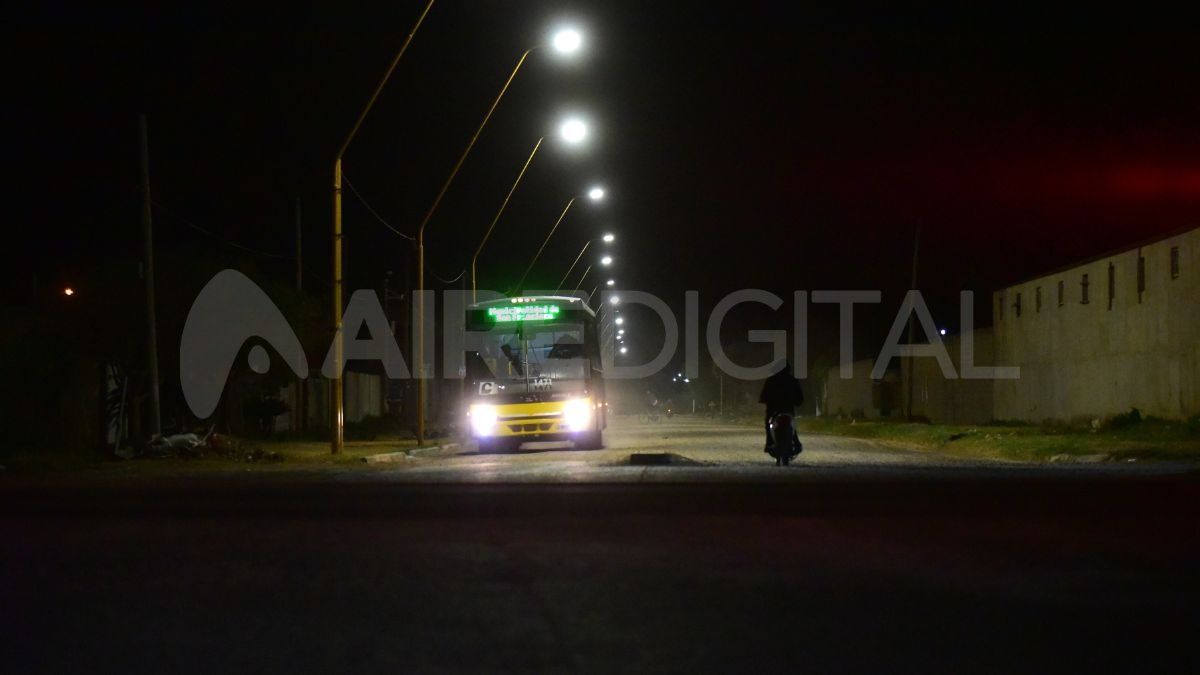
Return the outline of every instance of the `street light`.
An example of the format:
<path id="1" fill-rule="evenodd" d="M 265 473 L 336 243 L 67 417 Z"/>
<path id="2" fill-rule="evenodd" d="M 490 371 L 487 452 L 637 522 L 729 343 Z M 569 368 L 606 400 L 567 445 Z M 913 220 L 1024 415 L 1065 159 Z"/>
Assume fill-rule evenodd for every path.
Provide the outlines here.
<path id="1" fill-rule="evenodd" d="M 619 297 L 617 296 L 612 296 L 610 299 L 610 303 L 614 305 L 618 304 L 619 302 Z"/>
<path id="2" fill-rule="evenodd" d="M 339 454 L 343 448 L 344 416 L 343 384 L 341 379 L 344 357 L 344 346 L 342 314 L 342 301 L 344 286 L 342 263 L 342 159 L 350 144 L 408 47 L 434 2 L 430 0 L 405 40 L 335 155 L 334 159 L 332 188 L 333 196 L 332 250 L 333 262 L 333 292 L 332 305 L 334 324 L 333 366 L 335 375 L 331 382 L 331 454 Z"/>
<path id="3" fill-rule="evenodd" d="M 571 118 L 564 122 L 560 127 L 560 134 L 565 141 L 574 144 L 582 141 L 588 136 L 588 130 L 587 126 L 583 121 L 576 118 Z"/>
<path id="4" fill-rule="evenodd" d="M 424 317 L 424 237 L 425 229 L 457 174 L 476 143 L 483 130 L 528 56 L 543 45 L 536 45 L 526 50 L 521 56 L 448 176 L 423 219 L 417 231 L 417 332 L 417 344 L 414 356 L 414 369 L 417 379 L 417 421 L 416 438 L 418 446 L 423 444 L 425 432 L 425 406 L 426 392 L 424 372 L 424 350 L 425 344 Z M 560 31 L 551 41 L 555 50 L 562 54 L 572 53 L 578 49 L 582 40 Z M 563 125 L 564 137 L 575 136 L 580 140 L 586 135 L 586 126 L 580 120 L 571 120 Z"/>
<path id="5" fill-rule="evenodd" d="M 606 283 L 607 286 L 611 287 L 615 285 L 615 279 L 609 279 Z"/>
<path id="6" fill-rule="evenodd" d="M 521 278 L 512 290 L 520 291 L 528 275 L 537 261 L 560 224 L 571 207 L 578 197 L 578 195 L 571 197 L 553 226 L 524 272 Z M 594 186 L 587 193 L 588 197 L 594 202 L 602 200 L 605 195 L 604 189 L 598 186 Z"/>
<path id="7" fill-rule="evenodd" d="M 603 241 L 606 243 L 612 243 L 615 239 L 615 235 L 611 233 L 606 233 L 603 237 Z"/>
<path id="8" fill-rule="evenodd" d="M 559 52 L 565 54 L 569 54 L 578 50 L 582 42 L 582 36 L 577 30 L 570 28 L 560 29 L 553 37 L 552 42 L 554 48 Z"/>
<path id="9" fill-rule="evenodd" d="M 581 276 L 573 292 L 579 291 L 583 282 L 587 277 L 594 265 L 589 265 Z M 612 264 L 613 258 L 607 255 L 600 259 L 601 265 L 607 266 Z M 593 295 L 595 290 L 593 289 Z"/>

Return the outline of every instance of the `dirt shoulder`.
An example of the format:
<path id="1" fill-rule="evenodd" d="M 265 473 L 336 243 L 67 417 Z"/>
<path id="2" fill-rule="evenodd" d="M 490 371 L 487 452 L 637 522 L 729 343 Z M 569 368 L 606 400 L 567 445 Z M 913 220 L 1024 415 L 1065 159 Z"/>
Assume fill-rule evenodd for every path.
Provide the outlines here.
<path id="1" fill-rule="evenodd" d="M 1082 461 L 1200 461 L 1200 435 L 1192 423 L 1157 420 L 1145 420 L 1125 427 L 1089 429 L 1027 425 L 987 425 L 961 426 L 873 420 L 842 420 L 822 418 L 803 418 L 797 423 L 801 432 L 831 434 L 872 440 L 883 444 L 907 449 L 928 450 L 957 456 L 1039 462 Z"/>

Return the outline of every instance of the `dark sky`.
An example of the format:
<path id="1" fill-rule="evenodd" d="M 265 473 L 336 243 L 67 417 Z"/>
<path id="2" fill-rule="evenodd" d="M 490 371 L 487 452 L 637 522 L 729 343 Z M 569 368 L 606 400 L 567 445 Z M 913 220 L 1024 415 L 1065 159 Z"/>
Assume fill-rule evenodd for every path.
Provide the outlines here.
<path id="1" fill-rule="evenodd" d="M 952 317 L 957 289 L 992 290 L 996 285 L 1200 221 L 1200 56 L 1186 15 L 1084 12 L 1057 14 L 1014 6 L 888 11 L 839 3 L 438 1 L 346 158 L 346 174 L 381 216 L 411 233 L 520 53 L 566 17 L 586 33 L 586 55 L 569 65 L 535 54 L 515 82 L 429 228 L 429 265 L 442 277 L 461 270 L 532 146 L 565 110 L 585 111 L 596 131 L 586 152 L 565 153 L 551 143 L 540 152 L 481 260 L 481 285 L 502 287 L 520 271 L 570 195 L 599 179 L 612 197 L 602 208 L 575 207 L 534 276 L 553 285 L 587 237 L 615 230 L 620 284 L 681 301 L 684 289 L 700 289 L 707 305 L 735 288 L 881 288 L 893 301 L 907 284 L 913 228 L 923 224 L 921 287 Z M 308 281 L 322 290 L 328 283 L 329 164 L 337 145 L 425 3 L 417 0 L 372 3 L 178 3 L 77 5 L 53 3 L 15 20 L 17 96 L 8 105 L 18 190 L 12 288 L 34 275 L 50 286 L 78 277 L 95 258 L 137 253 L 137 113 L 148 115 L 160 245 L 234 253 L 234 249 L 185 227 L 180 217 L 257 252 L 291 254 L 293 200 L 302 198 Z M 387 269 L 404 270 L 409 249 L 346 194 L 347 265 L 352 286 L 372 286 Z M 290 262 L 260 255 L 263 267 L 286 275 Z"/>

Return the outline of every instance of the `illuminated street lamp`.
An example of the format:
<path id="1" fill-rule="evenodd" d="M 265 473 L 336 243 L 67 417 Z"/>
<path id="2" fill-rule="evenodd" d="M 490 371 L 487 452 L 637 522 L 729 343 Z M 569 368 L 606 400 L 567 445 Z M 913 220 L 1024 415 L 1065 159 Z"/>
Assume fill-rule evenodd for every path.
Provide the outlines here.
<path id="1" fill-rule="evenodd" d="M 587 277 L 593 267 L 592 265 L 589 265 L 581 276 L 573 292 L 579 291 L 583 282 Z M 608 266 L 612 264 L 613 260 L 611 256 L 605 255 L 607 256 L 602 257 L 600 261 L 601 265 Z"/>
<path id="2" fill-rule="evenodd" d="M 560 128 L 560 134 L 563 139 L 570 143 L 578 143 L 582 141 L 586 138 L 588 131 L 586 124 L 582 121 L 576 118 L 572 118 L 563 123 Z"/>
<path id="3" fill-rule="evenodd" d="M 74 289 L 70 287 L 66 287 L 68 288 L 64 288 L 63 293 L 64 295 L 69 297 L 74 295 L 75 293 Z"/>
<path id="4" fill-rule="evenodd" d="M 610 303 L 614 305 L 618 304 L 619 302 L 619 297 L 617 296 L 612 296 L 610 299 Z"/>
<path id="5" fill-rule="evenodd" d="M 599 200 L 603 199 L 606 191 L 602 188 L 598 186 L 591 188 L 588 192 L 588 197 L 593 200 Z"/>
<path id="6" fill-rule="evenodd" d="M 572 28 L 564 28 L 555 33 L 552 39 L 552 44 L 555 50 L 563 54 L 569 54 L 578 50 L 582 43 L 582 36 L 578 31 Z"/>
<path id="7" fill-rule="evenodd" d="M 615 279 L 609 279 L 606 283 L 607 286 L 611 287 L 615 285 Z"/>
<path id="8" fill-rule="evenodd" d="M 574 260 L 555 290 L 556 293 L 563 288 L 569 276 L 590 245 L 596 239 L 592 239 L 587 241 L 581 249 L 575 260 Z M 605 265 L 609 265 L 612 261 L 611 257 L 606 256 L 601 262 Z M 604 235 L 605 243 L 611 243 L 610 235 Z M 579 284 L 577 284 L 576 290 L 586 276 L 587 271 L 582 275 Z M 591 265 L 588 269 L 590 272 Z"/>

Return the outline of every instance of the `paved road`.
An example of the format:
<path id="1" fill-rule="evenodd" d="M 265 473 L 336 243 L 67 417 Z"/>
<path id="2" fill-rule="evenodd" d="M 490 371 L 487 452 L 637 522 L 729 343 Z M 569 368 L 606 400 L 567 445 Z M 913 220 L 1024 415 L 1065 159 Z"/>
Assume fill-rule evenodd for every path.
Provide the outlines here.
<path id="1" fill-rule="evenodd" d="M 1014 672 L 1197 672 L 1196 628 L 1200 625 L 1200 483 L 1193 474 L 1164 471 L 1060 471 L 949 462 L 837 439 L 809 438 L 805 465 L 779 469 L 760 459 L 752 431 L 679 423 L 650 430 L 616 430 L 606 452 L 555 450 L 496 456 L 454 451 L 365 472 L 329 474 L 218 475 L 67 484 L 0 482 L 0 651 L 9 672 L 507 672 L 511 671 Z M 632 448 L 684 451 L 705 466 L 642 468 L 616 465 Z"/>
<path id="2" fill-rule="evenodd" d="M 603 450 L 578 451 L 566 443 L 534 443 L 514 453 L 480 453 L 473 443 L 425 454 L 374 476 L 383 480 L 478 482 L 707 482 L 743 481 L 756 482 L 804 481 L 823 476 L 889 476 L 900 478 L 942 475 L 1083 474 L 1091 475 L 1110 474 L 1131 475 L 1180 473 L 1194 469 L 1194 465 L 1170 464 L 1115 465 L 1108 464 L 1035 465 L 1012 462 L 965 459 L 926 451 L 906 450 L 867 440 L 825 435 L 801 435 L 805 450 L 791 467 L 775 467 L 772 459 L 762 452 L 763 436 L 754 426 L 683 417 L 647 425 L 628 417 L 616 417 L 605 432 L 606 446 Z M 635 453 L 669 454 L 682 460 L 669 466 L 630 466 L 630 456 Z"/>

